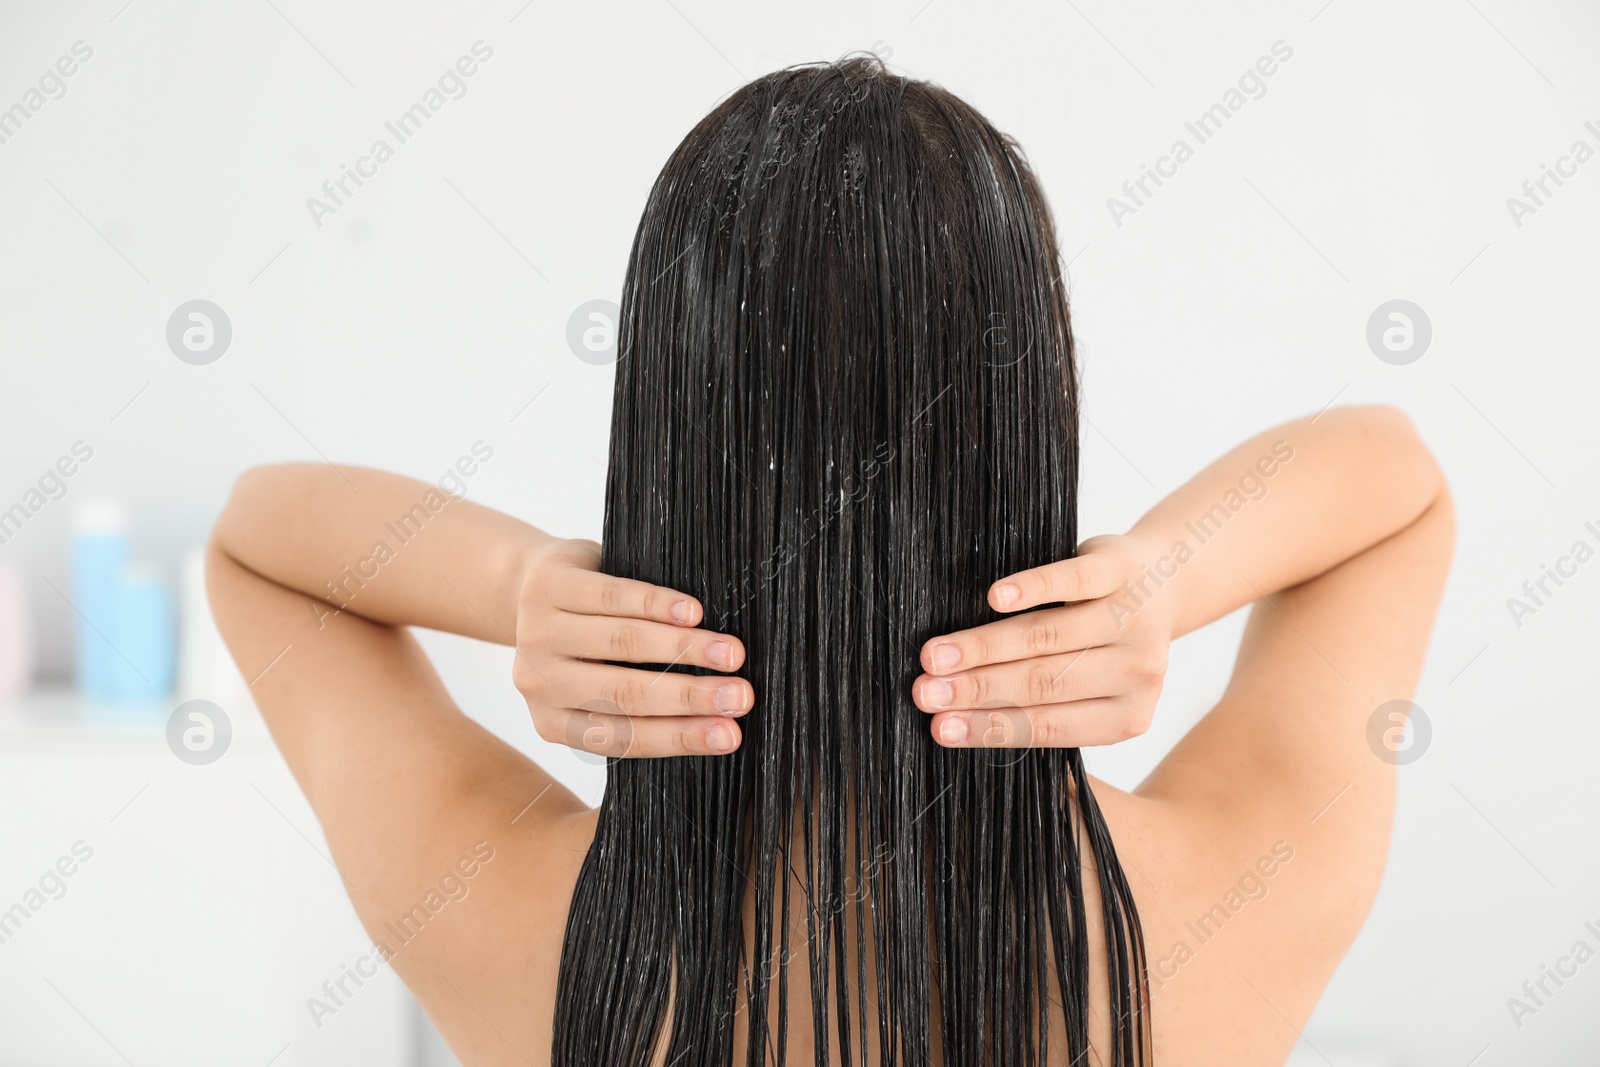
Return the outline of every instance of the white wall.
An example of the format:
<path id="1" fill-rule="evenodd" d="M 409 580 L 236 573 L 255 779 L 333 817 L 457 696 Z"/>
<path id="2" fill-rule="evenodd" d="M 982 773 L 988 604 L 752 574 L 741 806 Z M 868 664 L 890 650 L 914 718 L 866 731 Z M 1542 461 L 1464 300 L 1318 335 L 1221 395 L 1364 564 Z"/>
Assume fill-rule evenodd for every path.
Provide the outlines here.
<path id="1" fill-rule="evenodd" d="M 1330 403 L 1389 401 L 1410 410 L 1446 465 L 1461 515 L 1457 563 L 1418 700 L 1433 724 L 1431 748 L 1402 772 L 1401 810 L 1386 884 L 1373 916 L 1308 1028 L 1300 1052 L 1377 1048 L 1407 1067 L 1576 1062 L 1594 1044 L 1600 963 L 1587 965 L 1519 1028 L 1505 1002 L 1600 920 L 1600 864 L 1593 845 L 1600 732 L 1592 673 L 1600 563 L 1588 564 L 1519 628 L 1505 602 L 1597 524 L 1594 301 L 1599 281 L 1600 160 L 1588 162 L 1519 226 L 1505 202 L 1581 139 L 1600 150 L 1600 10 L 1576 0 L 1360 0 L 1187 4 L 905 2 L 764 10 L 706 0 L 610 5 L 243 2 L 103 0 L 84 5 L 8 4 L 0 14 L 0 110 L 81 39 L 94 54 L 0 151 L 0 510 L 81 438 L 95 456 L 0 554 L 26 571 L 48 674 L 70 671 L 65 570 L 63 536 L 73 500 L 113 492 L 133 502 L 136 551 L 169 567 L 203 536 L 236 474 L 249 463 L 324 456 L 435 477 L 480 439 L 495 448 L 470 495 L 566 535 L 598 534 L 612 372 L 574 359 L 565 342 L 567 316 L 585 300 L 616 296 L 644 194 L 666 155 L 694 122 L 736 85 L 776 66 L 877 46 L 897 69 L 947 85 L 1021 140 L 1048 189 L 1066 248 L 1086 380 L 1085 528 L 1116 529 L 1248 431 Z M 1130 786 L 1221 691 L 1238 619 L 1179 644 L 1156 728 L 1144 739 L 1093 758 L 1098 772 Z M 501 651 L 431 639 L 462 705 L 593 795 L 595 772 L 534 738 Z M 315 225 L 306 203 L 480 39 L 494 55 L 336 214 Z M 1279 40 L 1293 53 L 1211 141 L 1119 226 L 1106 201 L 1157 158 Z M 218 982 L 129 984 L 128 1044 L 251 991 Z M 209 367 L 180 363 L 164 342 L 170 312 L 195 297 L 224 307 L 235 333 L 227 355 Z M 1395 297 L 1425 308 L 1435 336 L 1424 358 L 1403 367 L 1380 362 L 1364 340 L 1369 314 Z M 74 839 L 17 829 L 52 813 L 0 813 L 0 900 L 8 900 Z M 73 1032 L 53 1062 L 120 1062 Z M 234 834 L 263 829 L 248 790 L 204 799 L 241 807 Z M 133 852 L 106 847 L 106 880 L 144 878 Z M 103 951 L 131 970 L 151 943 L 110 938 Z M 35 977 L 0 946 L 0 982 L 20 990 Z M 295 1053 L 306 1063 L 338 1058 L 309 1031 Z M 9 1062 L 6 1032 L 30 1021 L 0 1005 L 0 1062 Z M 334 880 L 321 904 L 354 926 Z M 313 871 L 323 862 L 306 848 L 281 860 Z"/>

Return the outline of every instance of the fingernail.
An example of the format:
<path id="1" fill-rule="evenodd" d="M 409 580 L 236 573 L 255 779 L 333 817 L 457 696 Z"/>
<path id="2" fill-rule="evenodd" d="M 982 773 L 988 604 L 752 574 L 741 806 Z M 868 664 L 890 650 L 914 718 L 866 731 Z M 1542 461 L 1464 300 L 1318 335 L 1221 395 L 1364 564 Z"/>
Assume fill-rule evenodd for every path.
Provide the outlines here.
<path id="1" fill-rule="evenodd" d="M 671 615 L 678 623 L 687 623 L 691 620 L 693 608 L 691 603 L 685 600 L 681 600 L 674 603 L 671 609 Z"/>
<path id="2" fill-rule="evenodd" d="M 1016 602 L 1020 597 L 1020 590 L 1015 584 L 1005 583 L 996 587 L 995 596 L 998 603 L 1002 606 L 1008 606 Z"/>
<path id="3" fill-rule="evenodd" d="M 959 663 L 961 656 L 960 647 L 949 643 L 942 643 L 933 647 L 930 658 L 935 669 L 946 670 L 953 667 Z"/>
<path id="4" fill-rule="evenodd" d="M 953 702 L 953 688 L 949 682 L 942 679 L 931 679 L 923 684 L 922 691 L 922 702 L 927 706 L 935 708 L 945 708 Z"/>
<path id="5" fill-rule="evenodd" d="M 731 665 L 731 652 L 730 645 L 724 641 L 717 641 L 710 644 L 707 648 L 707 656 L 712 662 L 723 666 Z"/>
<path id="6" fill-rule="evenodd" d="M 719 687 L 714 694 L 714 705 L 716 709 L 726 714 L 733 714 L 743 710 L 745 701 L 742 687 L 734 684 L 729 684 Z"/>
<path id="7" fill-rule="evenodd" d="M 940 726 L 940 738 L 946 744 L 954 745 L 965 741 L 969 732 L 968 724 L 962 716 L 949 716 Z"/>
<path id="8" fill-rule="evenodd" d="M 707 744 L 713 751 L 730 751 L 734 746 L 734 737 L 732 731 L 727 727 L 720 725 L 714 725 L 707 732 Z"/>

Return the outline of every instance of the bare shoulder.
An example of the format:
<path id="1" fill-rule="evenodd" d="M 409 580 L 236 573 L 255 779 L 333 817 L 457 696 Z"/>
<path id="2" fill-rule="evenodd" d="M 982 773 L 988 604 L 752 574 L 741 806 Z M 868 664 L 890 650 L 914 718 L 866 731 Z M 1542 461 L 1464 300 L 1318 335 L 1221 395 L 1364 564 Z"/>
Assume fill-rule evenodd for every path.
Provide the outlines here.
<path id="1" fill-rule="evenodd" d="M 541 1065 L 549 1062 L 560 959 L 572 893 L 594 833 L 595 811 L 561 816 L 536 833 L 523 830 L 499 811 L 479 831 L 497 837 L 492 860 L 481 865 L 470 894 L 460 899 L 430 950 L 406 961 L 396 959 L 396 968 L 463 1063 Z"/>
<path id="2" fill-rule="evenodd" d="M 539 1062 L 534 1050 L 547 1057 L 549 1018 L 567 906 L 593 830 L 591 811 L 537 764 L 459 710 L 411 633 L 350 614 L 318 613 L 306 597 L 256 575 L 213 547 L 208 556 L 208 583 L 217 623 L 243 673 L 282 753 L 313 807 L 346 890 L 374 948 L 363 969 L 386 962 L 406 981 L 453 1045 L 472 1063 Z"/>
<path id="3" fill-rule="evenodd" d="M 1455 542 L 1453 509 L 1447 489 L 1411 525 L 1323 574 L 1253 606 L 1230 685 L 1220 701 L 1132 794 L 1102 786 L 1097 790 L 1140 908 L 1149 960 L 1158 1061 L 1172 1063 L 1281 1063 L 1369 912 L 1382 878 L 1393 820 L 1396 769 L 1382 736 L 1394 723 L 1387 709 L 1403 708 L 1415 693 Z M 1228 1051 L 1215 1062 L 1193 1051 L 1204 1047 Z"/>

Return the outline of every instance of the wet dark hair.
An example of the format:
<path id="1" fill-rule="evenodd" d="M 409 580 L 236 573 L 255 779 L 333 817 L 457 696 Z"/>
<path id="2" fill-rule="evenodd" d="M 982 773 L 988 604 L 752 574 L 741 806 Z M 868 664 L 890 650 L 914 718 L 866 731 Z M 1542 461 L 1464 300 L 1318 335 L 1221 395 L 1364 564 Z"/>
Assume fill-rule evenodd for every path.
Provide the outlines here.
<path id="1" fill-rule="evenodd" d="M 777 70 L 739 89 L 688 133 L 656 180 L 637 232 L 622 294 L 602 569 L 698 595 L 707 627 L 740 637 L 757 700 L 731 756 L 611 760 L 595 837 L 575 887 L 561 960 L 553 1048 L 554 1067 L 625 1067 L 733 1064 L 736 1013 L 747 1012 L 744 1064 L 784 1063 L 790 980 L 810 982 L 818 1065 L 828 1062 L 830 1034 L 844 1063 L 928 1064 L 1002 1066 L 1046 1063 L 1049 1014 L 1064 1011 L 1067 1048 L 1048 1062 L 1087 1064 L 1090 1008 L 1111 1018 L 1111 1064 L 1132 1067 L 1149 1059 L 1146 959 L 1134 902 L 1076 749 L 943 749 L 909 695 L 924 640 L 996 619 L 984 596 L 998 577 L 1075 554 L 1078 447 L 1076 370 L 1058 247 L 1044 197 L 1018 146 L 945 89 L 892 74 L 875 57 Z M 1103 930 L 1107 983 L 1091 989 L 1091 905 Z M 747 897 L 753 897 L 754 939 L 742 927 Z"/>

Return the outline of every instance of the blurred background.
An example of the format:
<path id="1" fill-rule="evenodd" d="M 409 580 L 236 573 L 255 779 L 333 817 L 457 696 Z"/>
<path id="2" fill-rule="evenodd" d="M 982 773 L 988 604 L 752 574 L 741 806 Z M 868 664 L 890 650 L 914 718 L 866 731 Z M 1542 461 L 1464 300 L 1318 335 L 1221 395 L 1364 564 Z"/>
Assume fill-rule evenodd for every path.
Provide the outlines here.
<path id="1" fill-rule="evenodd" d="M 1600 283 L 1600 8 L 1580 0 L 1302 0 L 1219 4 L 925 0 L 753 8 L 713 0 L 611 4 L 97 0 L 0 5 L 0 917 L 0 1065 L 445 1064 L 455 1062 L 387 968 L 329 1015 L 323 986 L 369 951 L 313 819 L 210 627 L 194 558 L 238 473 L 251 464 L 302 458 L 381 466 L 434 481 L 487 447 L 466 495 L 568 537 L 599 535 L 612 377 L 606 320 L 650 182 L 681 136 L 734 87 L 776 67 L 871 49 L 898 71 L 943 83 L 1021 141 L 1050 195 L 1067 263 L 1085 382 L 1084 531 L 1120 530 L 1212 457 L 1261 427 L 1335 404 L 1389 402 L 1408 410 L 1444 463 L 1460 511 L 1457 561 L 1401 758 L 1400 806 L 1387 877 L 1374 912 L 1296 1047 L 1295 1062 L 1370 1067 L 1594 1063 L 1600 1025 L 1600 913 L 1600 732 L 1594 675 L 1600 583 L 1594 314 Z M 1089 757 L 1095 773 L 1131 788 L 1222 692 L 1242 614 L 1179 643 L 1153 731 Z M 538 740 L 510 680 L 510 652 L 432 633 L 423 637 L 462 708 L 596 800 L 604 770 Z"/>

